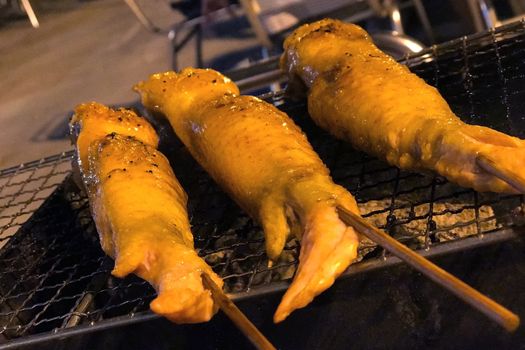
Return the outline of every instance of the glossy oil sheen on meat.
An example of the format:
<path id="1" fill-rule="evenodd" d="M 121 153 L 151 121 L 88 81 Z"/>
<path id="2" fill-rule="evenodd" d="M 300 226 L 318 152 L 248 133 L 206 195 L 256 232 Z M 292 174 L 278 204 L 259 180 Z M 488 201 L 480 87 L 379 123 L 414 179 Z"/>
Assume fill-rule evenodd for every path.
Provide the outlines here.
<path id="1" fill-rule="evenodd" d="M 178 136 L 197 160 L 243 209 L 262 225 L 265 233 L 267 255 L 274 260 L 278 260 L 289 234 L 296 235 L 301 241 L 301 250 L 298 270 L 274 317 L 275 322 L 281 321 L 295 309 L 305 306 L 318 294 L 330 286 L 334 281 L 356 257 L 358 238 L 354 230 L 339 220 L 335 207 L 341 205 L 357 213 L 358 209 L 352 196 L 343 188 L 333 183 L 328 170 L 313 150 L 302 132 L 287 115 L 268 103 L 251 96 L 240 96 L 238 88 L 229 79 L 212 70 L 186 69 L 179 73 L 171 72 L 153 75 L 148 81 L 138 84 L 136 88 L 141 94 L 143 105 L 166 115 Z"/>
<path id="2" fill-rule="evenodd" d="M 300 80 L 308 90 L 308 110 L 313 120 L 320 126 L 339 138 L 351 142 L 355 147 L 379 157 L 403 169 L 432 170 L 463 186 L 470 187 L 480 191 L 513 192 L 520 191 L 499 177 L 479 166 L 478 157 L 482 156 L 518 182 L 525 183 L 525 177 L 522 169 L 525 159 L 525 145 L 524 141 L 484 127 L 465 124 L 453 113 L 439 92 L 375 46 L 366 32 L 358 26 L 334 20 L 326 19 L 299 28 L 287 38 L 284 45 L 285 51 L 281 59 L 281 66 L 289 75 L 292 81 Z"/>
<path id="3" fill-rule="evenodd" d="M 132 112 L 122 109 L 116 111 L 99 104 L 93 103 L 78 106 L 71 122 L 71 131 L 76 140 L 77 160 L 81 166 L 83 180 L 90 202 L 91 209 L 104 252 L 115 259 L 115 266 L 111 274 L 121 278 L 133 272 L 155 287 L 159 295 L 150 304 L 152 310 L 177 323 L 191 323 L 209 320 L 216 310 L 209 291 L 202 286 L 201 274 L 204 270 L 222 286 L 221 281 L 195 252 L 186 209 L 186 195 L 172 171 L 168 161 L 156 148 L 158 141 L 157 135 L 149 123 Z"/>

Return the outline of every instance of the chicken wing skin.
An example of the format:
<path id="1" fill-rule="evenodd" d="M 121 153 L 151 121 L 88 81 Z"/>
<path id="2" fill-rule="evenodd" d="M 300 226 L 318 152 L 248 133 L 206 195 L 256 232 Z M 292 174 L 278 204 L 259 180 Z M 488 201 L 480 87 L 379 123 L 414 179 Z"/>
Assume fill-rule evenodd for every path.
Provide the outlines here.
<path id="1" fill-rule="evenodd" d="M 201 273 L 206 271 L 220 287 L 223 282 L 195 252 L 186 209 L 187 196 L 173 173 L 167 159 L 155 149 L 158 141 L 157 135 L 149 123 L 131 111 L 122 109 L 116 111 L 96 103 L 79 105 L 71 122 L 71 131 L 76 137 L 77 161 L 81 165 L 82 177 L 89 198 L 91 210 L 104 252 L 115 259 L 115 266 L 111 274 L 121 278 L 133 272 L 147 281 L 157 290 L 158 296 L 149 304 L 153 311 L 177 323 L 195 323 L 209 320 L 217 310 L 210 293 L 202 286 Z"/>
<path id="2" fill-rule="evenodd" d="M 453 113 L 439 92 L 375 46 L 363 29 L 355 25 L 327 19 L 299 27 L 284 43 L 285 52 L 281 58 L 281 66 L 295 83 L 300 80 L 308 88 L 308 110 L 313 120 L 320 126 L 339 138 L 350 142 L 357 148 L 384 159 L 390 163 L 403 169 L 418 170 L 432 170 L 454 182 L 477 190 L 514 193 L 522 191 L 514 183 L 525 184 L 525 174 L 522 169 L 525 159 L 525 141 L 488 128 L 464 123 Z M 513 178 L 512 184 L 506 181 Z"/>
<path id="3" fill-rule="evenodd" d="M 87 174 L 88 168 L 88 148 L 92 142 L 112 133 L 133 137 L 142 142 L 155 148 L 157 148 L 159 140 L 157 135 L 150 123 L 140 117 L 132 111 L 122 108 L 114 110 L 96 102 L 91 102 L 78 105 L 70 122 L 70 134 L 75 145 L 75 150 L 76 154 L 75 161 L 80 166 L 81 174 Z"/>
<path id="4" fill-rule="evenodd" d="M 332 285 L 334 281 L 356 257 L 359 236 L 339 219 L 335 208 L 338 204 L 358 214 L 358 209 L 354 198 L 343 188 L 333 183 L 328 170 L 313 150 L 302 132 L 287 115 L 268 103 L 251 96 L 240 96 L 238 88 L 227 78 L 215 71 L 188 68 L 179 73 L 171 72 L 153 75 L 146 81 L 138 84 L 135 89 L 140 92 L 144 106 L 166 115 L 178 136 L 196 159 L 211 175 L 251 217 L 260 222 L 264 230 L 267 254 L 273 260 L 277 260 L 290 233 L 301 239 L 301 249 L 298 269 L 291 285 L 274 315 L 274 322 L 281 322 L 295 309 L 306 306 L 317 295 Z"/>

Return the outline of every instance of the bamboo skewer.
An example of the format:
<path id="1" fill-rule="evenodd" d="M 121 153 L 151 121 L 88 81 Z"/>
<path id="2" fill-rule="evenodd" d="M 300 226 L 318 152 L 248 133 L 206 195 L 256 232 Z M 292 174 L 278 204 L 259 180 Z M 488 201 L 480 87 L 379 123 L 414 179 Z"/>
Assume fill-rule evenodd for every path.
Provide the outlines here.
<path id="1" fill-rule="evenodd" d="M 202 273 L 202 277 L 204 285 L 212 294 L 214 301 L 218 304 L 220 308 L 251 342 L 258 350 L 277 350 L 260 331 L 255 326 L 236 306 L 228 297 L 206 273 Z"/>
<path id="2" fill-rule="evenodd" d="M 515 331 L 521 322 L 518 316 L 449 273 L 394 239 L 384 232 L 378 229 L 359 216 L 343 208 L 338 207 L 338 213 L 342 221 L 348 225 L 353 227 L 360 233 L 364 235 L 426 276 L 487 316 L 510 332 Z"/>
<path id="3" fill-rule="evenodd" d="M 476 163 L 480 168 L 506 182 L 515 189 L 519 193 L 525 193 L 525 185 L 524 180 L 517 178 L 515 174 L 509 172 L 504 169 L 499 168 L 497 164 L 493 161 L 479 154 L 476 159 Z"/>

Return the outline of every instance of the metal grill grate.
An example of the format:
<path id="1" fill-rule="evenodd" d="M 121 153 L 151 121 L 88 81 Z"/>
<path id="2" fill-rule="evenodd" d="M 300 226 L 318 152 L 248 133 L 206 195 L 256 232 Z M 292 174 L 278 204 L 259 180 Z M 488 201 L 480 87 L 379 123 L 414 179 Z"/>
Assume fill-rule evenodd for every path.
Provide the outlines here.
<path id="1" fill-rule="evenodd" d="M 61 154 L 0 172 L 0 338 L 0 342 L 13 344 L 29 339 L 42 340 L 76 326 L 123 322 L 130 319 L 143 317 L 156 293 L 148 284 L 133 276 L 121 280 L 111 277 L 112 261 L 102 253 L 86 201 L 69 176 L 71 152 Z M 433 250 L 469 236 L 486 237 L 519 224 L 523 215 L 523 196 L 483 194 L 455 186 L 440 178 L 401 171 L 353 150 L 346 144 L 335 140 L 314 126 L 308 119 L 304 102 L 287 101 L 281 92 L 264 96 L 295 119 L 307 134 L 314 147 L 332 171 L 334 180 L 347 188 L 356 196 L 364 217 L 414 249 Z M 523 137 L 525 93 L 525 24 L 521 22 L 499 30 L 434 47 L 416 56 L 404 59 L 412 70 L 440 89 L 455 111 L 463 118 Z M 256 225 L 229 200 L 179 146 L 172 146 L 177 154 L 176 171 L 190 198 L 189 208 L 197 247 L 208 262 L 225 280 L 227 290 L 235 296 L 250 289 L 274 288 L 293 275 L 298 249 L 297 243 L 293 241 L 288 244 L 280 262 L 268 269 L 261 229 Z M 381 262 L 384 251 L 365 241 L 360 250 L 362 260 Z"/>

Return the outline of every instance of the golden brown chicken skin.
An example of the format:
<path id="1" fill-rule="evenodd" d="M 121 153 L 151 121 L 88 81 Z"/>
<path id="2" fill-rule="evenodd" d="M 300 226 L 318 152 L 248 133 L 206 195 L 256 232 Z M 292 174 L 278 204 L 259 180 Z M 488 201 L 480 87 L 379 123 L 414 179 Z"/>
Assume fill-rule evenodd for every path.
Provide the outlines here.
<path id="1" fill-rule="evenodd" d="M 403 169 L 417 170 L 430 169 L 463 186 L 485 191 L 517 193 L 523 191 L 506 181 L 511 176 L 518 183 L 525 184 L 525 174 L 522 169 L 525 159 L 525 141 L 488 128 L 464 123 L 453 113 L 439 92 L 375 46 L 366 32 L 358 26 L 330 19 L 326 19 L 311 24 L 303 25 L 287 38 L 284 44 L 285 51 L 281 59 L 281 66 L 295 83 L 298 78 L 308 88 L 308 110 L 313 120 L 320 126 L 339 138 L 350 142 L 357 148 L 384 159 L 390 163 Z"/>
<path id="2" fill-rule="evenodd" d="M 333 183 L 328 170 L 313 150 L 302 132 L 287 115 L 268 103 L 251 96 L 240 96 L 237 86 L 217 71 L 188 68 L 179 73 L 171 72 L 154 75 L 136 86 L 146 107 L 160 112 L 167 116 L 176 133 L 196 159 L 242 208 L 264 227 L 267 255 L 274 260 L 278 259 L 290 234 L 294 235 L 302 241 L 298 270 L 290 287 L 284 296 L 274 316 L 274 322 L 282 321 L 295 309 L 304 307 L 317 295 L 332 285 L 334 281 L 356 257 L 358 237 L 354 230 L 340 221 L 336 212 L 336 205 L 341 205 L 358 214 L 355 200 L 345 189 Z"/>
<path id="3" fill-rule="evenodd" d="M 195 252 L 186 209 L 187 196 L 172 171 L 167 159 L 155 149 L 158 141 L 157 135 L 149 123 L 131 111 L 121 109 L 116 111 L 95 103 L 79 105 L 71 122 L 71 130 L 76 136 L 77 160 L 81 164 L 82 176 L 88 196 L 92 213 L 104 252 L 115 259 L 115 266 L 111 274 L 121 278 L 133 272 L 156 288 L 158 295 L 149 305 L 153 311 L 177 323 L 195 323 L 209 320 L 217 310 L 209 291 L 202 286 L 201 273 L 206 271 L 220 287 L 223 282 Z"/>
<path id="4" fill-rule="evenodd" d="M 88 160 L 88 148 L 93 141 L 100 139 L 109 134 L 114 133 L 127 136 L 132 136 L 146 144 L 156 148 L 159 142 L 157 134 L 149 122 L 140 117 L 132 111 L 122 108 L 115 110 L 101 104 L 94 102 L 89 103 L 84 103 L 77 106 L 69 124 L 70 130 L 70 134 L 75 145 L 76 156 L 75 160 L 80 167 L 82 175 L 87 172 Z"/>

